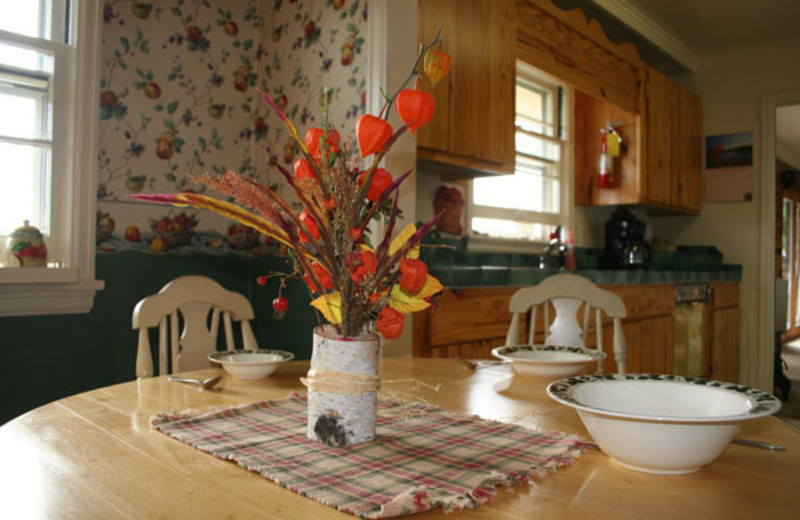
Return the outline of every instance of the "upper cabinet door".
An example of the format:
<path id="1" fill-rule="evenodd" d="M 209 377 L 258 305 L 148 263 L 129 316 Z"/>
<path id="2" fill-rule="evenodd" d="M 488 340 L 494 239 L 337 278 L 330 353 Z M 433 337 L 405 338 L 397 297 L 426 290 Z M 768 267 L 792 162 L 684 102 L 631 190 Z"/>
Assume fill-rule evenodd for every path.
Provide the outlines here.
<path id="1" fill-rule="evenodd" d="M 515 65 L 515 0 L 419 0 L 419 36 L 421 42 L 429 42 L 442 29 L 443 40 L 441 49 L 452 55 L 451 73 L 434 88 L 427 80 L 420 80 L 420 87 L 433 93 L 436 103 L 436 113 L 432 121 L 418 132 L 419 157 L 494 173 L 514 173 Z"/>
<path id="2" fill-rule="evenodd" d="M 645 87 L 644 168 L 644 202 L 686 213 L 700 213 L 702 206 L 702 110 L 699 98 L 656 70 L 648 67 Z"/>
<path id="3" fill-rule="evenodd" d="M 672 111 L 676 101 L 676 85 L 664 75 L 652 69 L 648 69 L 645 87 L 645 137 L 644 190 L 643 194 L 646 202 L 669 206 L 672 199 L 672 165 L 673 145 L 672 141 L 674 130 L 672 122 Z"/>

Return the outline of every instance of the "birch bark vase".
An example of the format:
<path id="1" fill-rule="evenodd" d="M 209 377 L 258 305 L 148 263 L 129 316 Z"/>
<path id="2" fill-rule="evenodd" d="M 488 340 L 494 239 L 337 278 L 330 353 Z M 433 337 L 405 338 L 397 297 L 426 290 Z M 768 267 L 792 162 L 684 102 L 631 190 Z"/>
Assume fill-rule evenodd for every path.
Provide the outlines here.
<path id="1" fill-rule="evenodd" d="M 377 392 L 379 388 L 379 365 L 381 342 L 379 335 L 366 335 L 345 338 L 337 335 L 334 328 L 328 325 L 315 328 L 310 370 L 305 381 L 308 388 L 307 438 L 335 447 L 348 446 L 370 441 L 375 438 L 377 407 Z"/>

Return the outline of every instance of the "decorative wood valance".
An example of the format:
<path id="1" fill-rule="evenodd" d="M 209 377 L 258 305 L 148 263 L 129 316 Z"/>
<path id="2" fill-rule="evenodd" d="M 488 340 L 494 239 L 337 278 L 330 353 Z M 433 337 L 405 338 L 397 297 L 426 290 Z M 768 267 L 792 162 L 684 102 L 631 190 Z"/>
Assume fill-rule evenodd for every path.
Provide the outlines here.
<path id="1" fill-rule="evenodd" d="M 517 0 L 517 54 L 518 58 L 571 84 L 576 88 L 594 96 L 606 99 L 611 103 L 633 114 L 640 113 L 640 87 L 644 66 L 634 46 L 630 43 L 616 44 L 609 41 L 597 20 L 588 21 L 582 10 L 563 11 L 554 6 L 549 0 Z"/>

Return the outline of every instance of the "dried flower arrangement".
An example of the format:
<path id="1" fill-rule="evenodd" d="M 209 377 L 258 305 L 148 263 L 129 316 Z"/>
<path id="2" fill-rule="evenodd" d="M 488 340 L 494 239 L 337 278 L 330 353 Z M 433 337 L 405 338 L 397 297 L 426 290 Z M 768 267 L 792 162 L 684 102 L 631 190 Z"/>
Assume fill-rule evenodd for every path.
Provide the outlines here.
<path id="1" fill-rule="evenodd" d="M 432 48 L 440 41 L 438 36 L 421 49 L 408 77 L 392 96 L 385 96 L 385 105 L 378 116 L 363 114 L 356 123 L 356 138 L 361 159 L 373 156 L 369 167 L 362 169 L 349 140 L 343 142 L 338 132 L 327 124 L 327 107 L 323 108 L 322 128 L 309 128 L 303 139 L 285 113 L 267 93 L 259 92 L 286 126 L 302 152 L 291 174 L 274 157 L 269 160 L 280 172 L 302 210 L 298 211 L 273 189 L 230 171 L 215 178 L 206 175 L 195 180 L 234 200 L 230 202 L 196 193 L 132 195 L 139 200 L 207 209 L 233 219 L 283 243 L 295 261 L 295 274 L 301 275 L 311 293 L 317 296 L 311 303 L 342 336 L 351 337 L 376 330 L 386 339 L 398 338 L 402 330 L 405 314 L 430 307 L 430 299 L 444 288 L 419 257 L 420 243 L 436 222 L 438 215 L 418 229 L 410 223 L 394 237 L 398 219 L 398 190 L 411 171 L 395 177 L 379 165 L 394 143 L 408 130 L 413 133 L 431 119 L 435 106 L 433 96 L 426 91 L 405 87 L 424 72 L 434 84 L 447 74 L 451 56 Z M 384 235 L 373 245 L 368 232 L 370 221 L 385 215 Z M 387 120 L 393 104 L 404 125 L 395 131 Z M 285 312 L 288 303 L 279 295 L 273 303 L 276 312 Z"/>

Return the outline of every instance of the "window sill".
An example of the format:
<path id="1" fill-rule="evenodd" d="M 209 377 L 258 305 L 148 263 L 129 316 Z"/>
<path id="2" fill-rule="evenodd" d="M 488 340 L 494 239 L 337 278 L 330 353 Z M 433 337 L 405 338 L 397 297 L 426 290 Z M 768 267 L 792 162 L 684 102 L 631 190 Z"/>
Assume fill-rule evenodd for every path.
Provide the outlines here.
<path id="1" fill-rule="evenodd" d="M 520 239 L 510 239 L 490 237 L 478 235 L 471 235 L 467 242 L 467 250 L 471 252 L 491 252 L 514 253 L 540 255 L 546 244 L 544 243 Z"/>
<path id="2" fill-rule="evenodd" d="M 100 280 L 89 280 L 57 281 L 58 278 L 71 274 L 63 271 L 73 271 L 76 276 L 78 270 L 64 269 L 29 269 L 44 272 L 27 274 L 21 278 L 40 278 L 36 280 L 23 280 L 17 275 L 17 283 L 12 283 L 8 281 L 10 273 L 6 274 L 4 270 L 0 270 L 0 317 L 76 314 L 87 313 L 91 310 L 96 292 L 104 289 L 104 282 Z"/>

